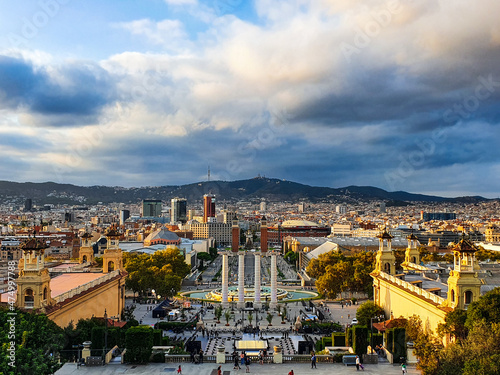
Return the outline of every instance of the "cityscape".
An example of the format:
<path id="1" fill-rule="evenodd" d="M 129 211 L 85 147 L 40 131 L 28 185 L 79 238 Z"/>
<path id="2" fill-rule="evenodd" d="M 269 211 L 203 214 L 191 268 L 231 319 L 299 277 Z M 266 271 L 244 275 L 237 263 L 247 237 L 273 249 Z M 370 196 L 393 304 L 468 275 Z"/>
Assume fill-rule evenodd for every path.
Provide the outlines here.
<path id="1" fill-rule="evenodd" d="M 239 372 L 269 374 L 349 373 L 445 375 L 500 375 L 500 165 L 498 121 L 500 74 L 500 2 L 485 0 L 478 7 L 464 1 L 204 0 L 82 1 L 0 2 L 0 374 L 184 374 L 230 375 Z"/>

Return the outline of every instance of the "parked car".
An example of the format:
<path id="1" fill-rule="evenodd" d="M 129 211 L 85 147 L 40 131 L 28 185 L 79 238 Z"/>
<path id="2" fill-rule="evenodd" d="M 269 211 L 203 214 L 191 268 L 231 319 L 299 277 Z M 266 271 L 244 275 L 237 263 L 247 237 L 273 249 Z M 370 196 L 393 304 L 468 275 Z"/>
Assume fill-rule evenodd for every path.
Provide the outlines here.
<path id="1" fill-rule="evenodd" d="M 355 318 L 354 318 L 351 323 L 351 325 L 355 325 L 358 324 L 358 320 Z"/>

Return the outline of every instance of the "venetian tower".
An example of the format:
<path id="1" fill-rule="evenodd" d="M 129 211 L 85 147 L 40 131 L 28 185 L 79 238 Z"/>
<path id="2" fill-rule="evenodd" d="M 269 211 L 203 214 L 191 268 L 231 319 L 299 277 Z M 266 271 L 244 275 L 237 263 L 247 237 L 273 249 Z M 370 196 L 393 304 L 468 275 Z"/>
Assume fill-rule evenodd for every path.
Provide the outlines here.
<path id="1" fill-rule="evenodd" d="M 94 259 L 94 251 L 92 245 L 92 235 L 87 232 L 85 232 L 81 237 L 81 241 L 79 255 L 79 262 L 80 264 L 90 262 L 88 263 L 93 263 Z"/>
<path id="2" fill-rule="evenodd" d="M 19 263 L 19 276 L 16 281 L 17 285 L 17 295 L 16 306 L 25 309 L 41 309 L 51 304 L 50 273 L 45 267 L 45 257 L 44 253 L 47 246 L 42 240 L 38 239 L 34 236 L 20 245 L 23 255 Z"/>
<path id="3" fill-rule="evenodd" d="M 383 231 L 377 236 L 379 239 L 379 249 L 376 256 L 376 262 L 375 271 L 373 271 L 377 273 L 382 272 L 392 275 L 396 275 L 395 258 L 394 254 L 392 250 L 392 236 L 385 227 Z M 386 241 L 386 244 L 383 242 Z"/>
<path id="4" fill-rule="evenodd" d="M 467 309 L 469 304 L 478 300 L 481 294 L 480 292 L 481 282 L 477 275 L 479 267 L 474 254 L 478 250 L 467 238 L 463 237 L 453 248 L 454 260 L 454 268 L 450 273 L 448 280 L 448 292 L 447 305 L 453 308 Z"/>
<path id="5" fill-rule="evenodd" d="M 104 252 L 103 257 L 103 273 L 108 273 L 118 269 L 123 271 L 122 252 L 119 246 L 119 238 L 121 234 L 115 227 L 111 227 L 106 233 L 107 243 L 107 247 Z"/>

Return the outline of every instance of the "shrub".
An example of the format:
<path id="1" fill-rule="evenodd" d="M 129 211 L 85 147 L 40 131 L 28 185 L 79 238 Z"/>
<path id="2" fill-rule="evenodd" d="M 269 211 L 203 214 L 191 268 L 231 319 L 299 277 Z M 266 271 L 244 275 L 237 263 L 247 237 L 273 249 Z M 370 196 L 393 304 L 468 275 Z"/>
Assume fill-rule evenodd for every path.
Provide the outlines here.
<path id="1" fill-rule="evenodd" d="M 332 338 L 333 346 L 345 346 L 346 342 L 346 334 L 344 333 L 340 333 L 334 332 L 336 333 L 332 333 Z"/>
<path id="2" fill-rule="evenodd" d="M 147 363 L 151 357 L 153 342 L 153 328 L 146 326 L 140 326 L 134 327 L 128 329 L 126 333 L 126 346 L 125 361 L 133 363 Z"/>
<path id="3" fill-rule="evenodd" d="M 362 326 L 356 325 L 353 330 L 353 349 L 356 354 L 362 359 L 362 355 L 367 353 L 368 339 L 368 329 L 366 326 Z"/>

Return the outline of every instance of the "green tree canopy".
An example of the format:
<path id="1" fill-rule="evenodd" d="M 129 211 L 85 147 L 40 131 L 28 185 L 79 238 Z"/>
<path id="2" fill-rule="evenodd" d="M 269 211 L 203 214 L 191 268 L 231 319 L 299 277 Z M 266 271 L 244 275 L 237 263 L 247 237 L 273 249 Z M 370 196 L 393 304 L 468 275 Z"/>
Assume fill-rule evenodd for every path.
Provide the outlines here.
<path id="1" fill-rule="evenodd" d="M 384 315 L 384 311 L 381 307 L 377 305 L 372 301 L 368 301 L 359 306 L 356 312 L 356 317 L 360 325 L 370 327 L 371 318 L 379 317 Z"/>

